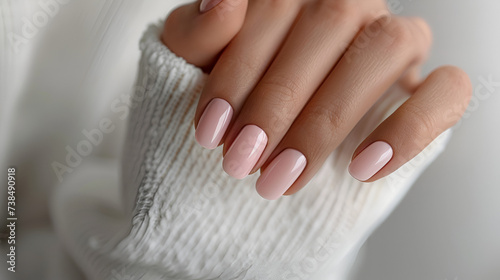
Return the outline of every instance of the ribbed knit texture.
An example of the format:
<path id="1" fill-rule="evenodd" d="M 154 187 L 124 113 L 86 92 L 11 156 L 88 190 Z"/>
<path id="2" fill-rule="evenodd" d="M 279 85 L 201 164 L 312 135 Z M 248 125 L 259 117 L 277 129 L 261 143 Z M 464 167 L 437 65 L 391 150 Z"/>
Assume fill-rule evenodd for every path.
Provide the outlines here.
<path id="1" fill-rule="evenodd" d="M 224 173 L 221 166 L 221 148 L 212 151 L 204 149 L 195 142 L 193 120 L 197 102 L 205 77 L 201 71 L 170 52 L 158 39 L 161 31 L 159 25 L 150 26 L 141 42 L 142 57 L 130 116 L 126 142 L 121 165 L 121 180 L 123 201 L 115 203 L 117 194 L 106 194 L 106 179 L 100 189 L 96 178 L 111 177 L 102 173 L 105 168 L 83 169 L 57 191 L 53 209 L 54 223 L 65 245 L 77 263 L 90 279 L 338 279 L 337 270 L 348 254 L 355 252 L 377 225 L 381 223 L 400 200 L 420 173 L 442 150 L 449 137 L 449 132 L 443 134 L 413 160 L 391 175 L 374 183 L 360 183 L 348 174 L 347 167 L 355 148 L 404 98 L 399 94 L 393 93 L 381 99 L 330 157 L 312 181 L 299 193 L 272 201 L 263 200 L 255 191 L 256 174 L 241 180 L 233 179 Z"/>

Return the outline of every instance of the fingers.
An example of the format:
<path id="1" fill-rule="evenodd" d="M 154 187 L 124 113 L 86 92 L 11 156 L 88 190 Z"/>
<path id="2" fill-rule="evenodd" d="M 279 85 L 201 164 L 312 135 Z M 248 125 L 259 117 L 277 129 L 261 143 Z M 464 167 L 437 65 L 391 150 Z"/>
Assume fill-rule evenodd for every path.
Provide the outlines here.
<path id="1" fill-rule="evenodd" d="M 353 159 L 349 167 L 349 171 L 353 177 L 361 181 L 375 181 L 393 172 L 418 154 L 434 139 L 444 131 L 452 126 L 460 119 L 468 104 L 472 93 L 471 83 L 467 75 L 461 70 L 455 67 L 447 66 L 434 70 L 418 88 L 413 96 L 411 97 L 367 137 L 354 152 Z"/>
<path id="2" fill-rule="evenodd" d="M 419 66 L 426 57 L 431 41 L 429 29 L 420 19 L 392 17 L 381 18 L 358 31 L 365 23 L 368 14 L 339 4 L 345 1 L 333 2 L 326 1 L 308 1 L 313 4 L 302 7 L 299 1 L 291 3 L 284 1 L 255 1 L 251 3 L 242 29 L 227 36 L 224 46 L 211 49 L 213 54 L 225 48 L 213 69 L 200 99 L 195 117 L 196 139 L 202 146 L 213 149 L 224 141 L 224 168 L 230 176 L 242 178 L 261 167 L 261 176 L 257 182 L 257 190 L 264 198 L 275 199 L 285 193 L 292 194 L 304 186 L 313 176 L 327 157 L 343 140 L 361 118 L 384 92 L 399 79 L 401 84 L 416 94 L 400 108 L 408 115 L 417 115 L 418 109 L 432 95 L 422 94 L 430 77 L 420 87 Z M 350 170 L 352 175 L 361 180 L 374 180 L 386 172 L 392 172 L 390 166 L 404 164 L 404 160 L 395 160 L 395 156 L 413 154 L 398 146 L 397 139 L 404 139 L 399 133 L 393 133 L 394 141 L 374 138 L 361 145 L 351 164 Z M 284 10 L 280 22 L 274 19 Z M 344 53 L 347 43 L 349 49 Z"/>
<path id="3" fill-rule="evenodd" d="M 188 62 L 203 68 L 208 68 L 214 63 L 217 56 L 227 45 L 239 31 L 244 22 L 247 5 L 247 0 L 203 0 L 182 6 L 172 11 L 166 20 L 162 36 L 162 40 L 167 47 L 173 52 L 182 57 Z"/>
<path id="4" fill-rule="evenodd" d="M 291 194 L 303 187 L 314 175 L 328 156 L 343 140 L 352 129 L 375 102 L 405 71 L 410 66 L 421 61 L 429 47 L 429 38 L 413 29 L 421 28 L 411 19 L 394 17 L 380 19 L 367 26 L 357 37 L 344 56 L 316 93 L 307 104 L 262 168 L 261 177 L 257 183 L 257 191 L 264 197 L 270 199 L 276 199 L 284 193 Z M 289 149 L 298 151 L 307 159 L 307 164 L 302 172 L 292 184 L 277 184 L 265 178 L 272 178 L 280 175 L 271 175 L 277 168 L 272 168 Z"/>
<path id="5" fill-rule="evenodd" d="M 256 170 L 279 142 L 295 118 L 308 100 L 343 54 L 345 47 L 355 36 L 368 12 L 362 11 L 368 5 L 359 5 L 356 11 L 352 5 L 348 10 L 340 5 L 332 5 L 330 1 L 319 1 L 313 5 L 303 8 L 286 40 L 268 69 L 265 69 L 271 60 L 257 62 L 262 68 L 249 67 L 250 71 L 238 67 L 233 61 L 245 66 L 253 62 L 260 53 L 254 53 L 248 44 L 242 44 L 242 49 L 237 49 L 238 59 L 229 58 L 229 65 L 223 63 L 226 56 L 233 48 L 240 38 L 245 38 L 245 29 L 242 30 L 224 53 L 211 75 L 215 79 L 225 78 L 216 82 L 209 81 L 200 100 L 200 109 L 206 102 L 226 103 L 224 108 L 231 108 L 236 117 L 227 133 L 224 142 L 225 159 L 222 165 L 228 174 L 237 178 L 242 178 L 249 174 L 252 169 Z M 198 137 L 202 139 L 218 140 L 222 139 L 223 129 L 218 137 L 213 137 L 214 128 L 227 126 L 229 124 L 215 125 L 210 121 L 212 129 L 207 131 L 205 119 L 229 122 L 227 118 L 205 117 L 214 115 L 219 116 L 222 111 L 212 114 L 212 103 L 205 108 L 197 131 L 210 137 Z M 263 41 L 254 50 L 267 48 L 268 52 L 264 57 L 272 58 L 282 43 L 275 38 L 284 39 L 269 32 L 270 37 Z M 252 125 L 253 136 L 264 134 L 265 142 L 257 142 L 257 137 L 250 137 L 246 125 Z M 216 143 L 207 140 L 209 146 L 200 141 L 201 145 L 214 147 Z M 251 5 L 247 19 L 251 21 L 253 9 Z M 265 17 L 258 14 L 259 19 L 265 21 Z M 252 75 L 249 84 L 248 71 Z M 270 17 L 268 21 L 273 22 L 275 17 Z M 250 55 L 241 59 L 242 54 Z M 295 4 L 287 3 L 288 7 L 295 5 Z M 255 154 L 250 156 L 250 152 Z"/>
<path id="6" fill-rule="evenodd" d="M 303 9 L 287 39 L 267 71 L 255 88 L 246 99 L 242 108 L 227 134 L 224 144 L 225 158 L 223 164 L 224 170 L 233 177 L 245 176 L 258 169 L 279 143 L 294 120 L 340 58 L 345 50 L 345 45 L 352 41 L 363 22 L 363 16 L 366 12 L 360 10 L 366 6 L 361 6 L 359 11 L 352 11 L 340 10 L 336 7 L 331 7 L 331 2 L 324 1 L 307 7 Z M 256 125 L 267 137 L 267 143 L 262 143 L 265 147 L 260 157 L 255 157 L 253 161 L 241 161 L 240 145 L 253 145 L 247 138 L 241 136 L 245 131 L 247 125 Z M 237 159 L 244 164 L 230 164 Z"/>
<path id="7" fill-rule="evenodd" d="M 211 72 L 200 97 L 195 116 L 196 138 L 203 147 L 213 149 L 219 145 L 233 116 L 237 115 L 249 93 L 261 78 L 278 51 L 294 21 L 299 10 L 299 2 L 277 1 L 254 1 L 249 7 L 244 26 L 220 57 Z"/>

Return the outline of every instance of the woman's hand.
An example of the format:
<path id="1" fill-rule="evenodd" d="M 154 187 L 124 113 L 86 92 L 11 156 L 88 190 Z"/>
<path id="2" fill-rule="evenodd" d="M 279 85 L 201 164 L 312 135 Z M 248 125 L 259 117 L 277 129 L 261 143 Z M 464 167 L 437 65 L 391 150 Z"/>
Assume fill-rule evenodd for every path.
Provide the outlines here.
<path id="1" fill-rule="evenodd" d="M 422 81 L 419 76 L 419 67 L 425 60 L 431 44 L 431 31 L 423 19 L 391 16 L 382 0 L 221 0 L 206 0 L 177 8 L 171 13 L 166 22 L 162 40 L 175 53 L 210 73 L 199 101 L 195 117 L 196 137 L 201 146 L 212 149 L 224 143 L 224 170 L 233 177 L 242 178 L 260 169 L 261 175 L 257 182 L 257 190 L 264 198 L 275 199 L 284 194 L 293 194 L 304 186 L 315 174 L 328 156 L 344 139 L 374 103 L 394 83 L 398 82 L 413 95 L 366 138 L 355 151 L 349 169 L 352 176 L 359 180 L 370 182 L 390 174 L 419 153 L 436 137 L 459 120 L 467 105 L 471 94 L 471 85 L 466 73 L 455 67 L 447 66 L 437 69 Z"/>

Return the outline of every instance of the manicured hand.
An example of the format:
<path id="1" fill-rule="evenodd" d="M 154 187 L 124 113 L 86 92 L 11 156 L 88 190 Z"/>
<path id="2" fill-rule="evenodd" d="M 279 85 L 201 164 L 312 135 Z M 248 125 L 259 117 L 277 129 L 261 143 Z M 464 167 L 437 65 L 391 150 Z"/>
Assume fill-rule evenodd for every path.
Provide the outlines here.
<path id="1" fill-rule="evenodd" d="M 349 170 L 352 176 L 361 181 L 371 182 L 390 174 L 419 153 L 435 138 L 458 121 L 465 110 L 471 94 L 471 84 L 466 74 L 456 67 L 446 66 L 437 69 L 423 80 L 419 76 L 419 68 L 426 58 L 431 44 L 431 31 L 423 19 L 390 15 L 383 0 L 204 0 L 175 9 L 167 19 L 161 40 L 175 53 L 210 73 L 199 101 L 195 117 L 196 139 L 203 146 L 211 150 L 224 143 L 223 169 L 234 178 L 242 178 L 260 169 L 261 175 L 257 182 L 257 192 L 266 199 L 276 199 L 285 194 L 293 194 L 307 184 L 331 153 L 344 139 L 376 101 L 395 83 L 399 83 L 411 94 L 410 98 L 372 132 L 359 146 L 353 155 Z"/>

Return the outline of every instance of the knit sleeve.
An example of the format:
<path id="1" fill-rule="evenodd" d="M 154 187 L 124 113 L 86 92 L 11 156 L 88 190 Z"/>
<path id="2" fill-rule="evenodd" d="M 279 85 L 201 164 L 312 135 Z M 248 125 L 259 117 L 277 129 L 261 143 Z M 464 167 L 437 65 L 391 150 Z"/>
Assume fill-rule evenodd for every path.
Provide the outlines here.
<path id="1" fill-rule="evenodd" d="M 113 215 L 89 201 L 87 206 L 93 209 L 94 220 L 81 225 L 78 231 L 58 227 L 71 252 L 88 277 L 92 279 L 318 279 L 340 279 L 350 256 L 355 255 L 357 250 L 369 235 L 387 216 L 402 198 L 416 178 L 442 150 L 449 137 L 449 132 L 442 134 L 419 155 L 390 176 L 372 183 L 362 183 L 352 178 L 347 171 L 352 153 L 359 143 L 406 98 L 397 88 L 393 89 L 371 109 L 346 139 L 330 157 L 310 183 L 299 193 L 272 201 L 262 199 L 255 191 L 256 174 L 241 180 L 234 179 L 223 173 L 221 149 L 207 150 L 197 145 L 194 136 L 193 118 L 199 95 L 205 80 L 203 72 L 174 54 L 159 41 L 160 27 L 154 24 L 148 28 L 141 41 L 142 54 L 121 165 L 121 183 L 125 215 Z M 57 212 L 77 206 L 66 203 Z M 58 214 L 62 220 L 65 214 Z"/>
<path id="2" fill-rule="evenodd" d="M 192 120 L 197 100 L 205 80 L 205 76 L 201 70 L 190 64 L 167 49 L 160 39 L 161 27 L 152 24 L 146 31 L 140 43 L 140 48 L 142 52 L 137 80 L 135 85 L 129 119 L 122 164 L 122 178 L 126 203 L 128 211 L 132 211 L 134 207 L 143 207 L 139 202 L 136 206 L 136 195 L 139 200 L 141 196 L 138 191 L 144 195 L 148 193 L 155 192 L 159 182 L 150 180 L 157 180 L 169 170 L 163 168 L 170 168 L 183 162 L 175 158 L 185 159 L 189 151 L 185 149 L 184 145 L 192 143 L 186 134 L 191 130 L 193 125 Z"/>

